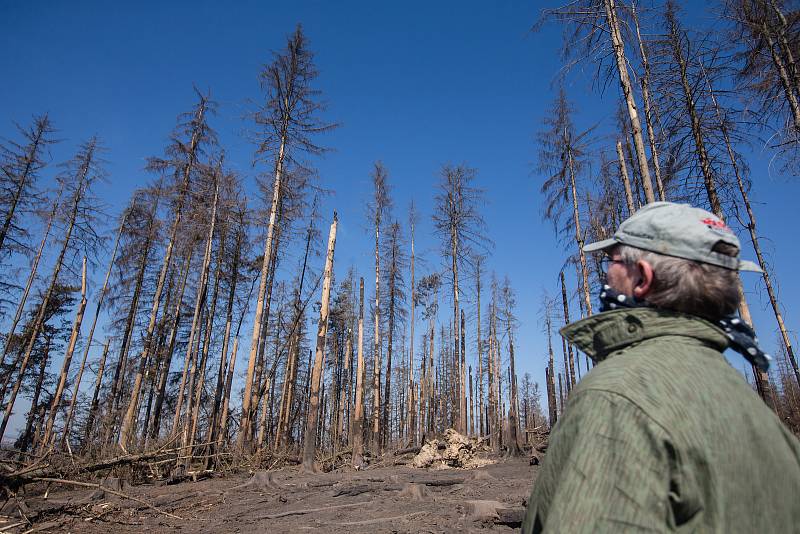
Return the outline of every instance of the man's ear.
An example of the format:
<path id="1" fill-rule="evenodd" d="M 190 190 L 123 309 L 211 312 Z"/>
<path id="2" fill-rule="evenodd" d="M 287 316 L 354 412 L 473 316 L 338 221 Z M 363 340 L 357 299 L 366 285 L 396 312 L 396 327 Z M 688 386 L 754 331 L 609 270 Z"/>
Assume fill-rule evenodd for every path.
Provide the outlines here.
<path id="1" fill-rule="evenodd" d="M 652 266 L 647 261 L 639 260 L 636 264 L 639 277 L 634 287 L 633 294 L 637 299 L 642 299 L 650 292 L 654 276 Z"/>

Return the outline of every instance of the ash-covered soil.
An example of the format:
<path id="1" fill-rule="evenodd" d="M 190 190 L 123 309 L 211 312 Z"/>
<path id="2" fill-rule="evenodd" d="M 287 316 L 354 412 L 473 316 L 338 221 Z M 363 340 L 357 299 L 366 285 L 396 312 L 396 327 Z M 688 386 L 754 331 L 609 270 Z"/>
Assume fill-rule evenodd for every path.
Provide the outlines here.
<path id="1" fill-rule="evenodd" d="M 368 468 L 360 471 L 344 468 L 327 473 L 308 474 L 295 467 L 251 475 L 246 473 L 172 485 L 121 486 L 121 492 L 145 501 L 141 504 L 109 493 L 92 490 L 53 488 L 47 497 L 27 495 L 25 502 L 31 512 L 45 512 L 34 525 L 39 532 L 74 532 L 82 534 L 128 532 L 262 532 L 269 533 L 316 531 L 329 533 L 422 532 L 511 532 L 517 530 L 538 467 L 529 465 L 528 457 L 501 459 L 494 464 L 474 469 L 425 470 L 401 465 Z M 7 517 L 0 527 L 3 531 L 18 519 Z M 10 527 L 9 532 L 23 532 L 31 526 Z M 3 511 L 11 516 L 8 504 Z"/>

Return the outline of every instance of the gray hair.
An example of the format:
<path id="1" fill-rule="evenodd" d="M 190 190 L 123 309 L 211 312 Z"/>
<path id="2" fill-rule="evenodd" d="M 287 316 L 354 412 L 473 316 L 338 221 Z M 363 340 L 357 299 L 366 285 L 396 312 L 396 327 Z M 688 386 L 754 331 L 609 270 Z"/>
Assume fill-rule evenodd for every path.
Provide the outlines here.
<path id="1" fill-rule="evenodd" d="M 737 310 L 740 300 L 738 272 L 730 269 L 686 259 L 664 255 L 620 244 L 616 249 L 624 263 L 631 265 L 642 259 L 652 265 L 654 276 L 650 291 L 645 299 L 655 307 L 695 315 L 714 320 L 733 314 Z"/>

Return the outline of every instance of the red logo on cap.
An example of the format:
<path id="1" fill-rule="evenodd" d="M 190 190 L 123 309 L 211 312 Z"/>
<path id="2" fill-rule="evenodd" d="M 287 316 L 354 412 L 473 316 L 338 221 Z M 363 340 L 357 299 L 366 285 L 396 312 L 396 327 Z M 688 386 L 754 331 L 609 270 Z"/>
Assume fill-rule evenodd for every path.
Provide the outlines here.
<path id="1" fill-rule="evenodd" d="M 715 228 L 726 231 L 731 232 L 730 228 L 726 225 L 723 221 L 710 218 L 706 218 L 701 221 L 705 225 Z"/>

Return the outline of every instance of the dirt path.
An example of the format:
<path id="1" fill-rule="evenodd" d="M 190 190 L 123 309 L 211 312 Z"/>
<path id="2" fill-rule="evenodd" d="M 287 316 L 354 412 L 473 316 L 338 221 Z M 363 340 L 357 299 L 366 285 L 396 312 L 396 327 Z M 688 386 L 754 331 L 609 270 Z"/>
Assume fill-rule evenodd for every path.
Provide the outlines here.
<path id="1" fill-rule="evenodd" d="M 364 532 L 467 532 L 471 531 L 512 532 L 531 487 L 537 467 L 530 466 L 527 457 L 503 461 L 480 469 L 431 471 L 404 466 L 378 467 L 361 471 L 343 470 L 316 475 L 303 474 L 298 468 L 288 468 L 252 478 L 245 474 L 167 486 L 139 486 L 122 488 L 126 494 L 145 500 L 162 511 L 182 518 L 171 518 L 147 507 L 109 494 L 92 496 L 92 490 L 80 490 L 51 492 L 46 504 L 40 496 L 26 500 L 32 510 L 57 508 L 63 504 L 70 515 L 56 513 L 36 525 L 46 532 L 77 532 L 84 534 L 119 532 L 268 532 L 272 533 L 321 530 L 327 533 Z M 496 508 L 500 508 L 500 519 L 493 513 Z M 491 504 L 471 501 L 497 501 Z"/>

